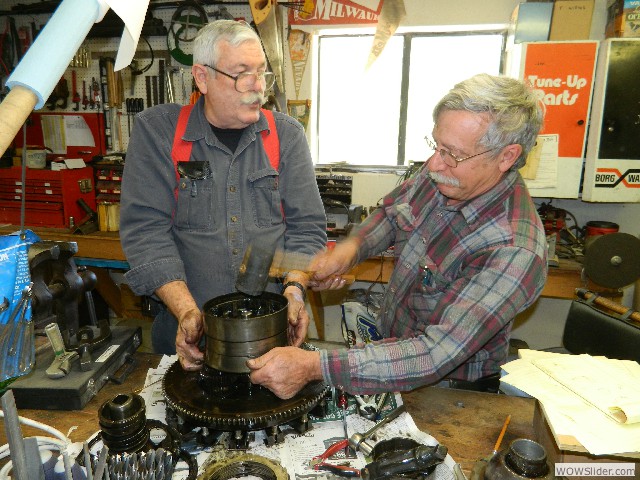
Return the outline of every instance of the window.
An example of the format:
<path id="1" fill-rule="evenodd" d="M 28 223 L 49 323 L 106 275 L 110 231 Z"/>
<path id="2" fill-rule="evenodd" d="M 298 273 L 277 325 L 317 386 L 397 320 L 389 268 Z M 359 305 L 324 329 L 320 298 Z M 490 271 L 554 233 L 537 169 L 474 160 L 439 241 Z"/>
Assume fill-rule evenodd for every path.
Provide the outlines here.
<path id="1" fill-rule="evenodd" d="M 431 133 L 433 126 L 431 114 L 436 103 L 454 84 L 477 73 L 500 74 L 505 32 L 489 32 L 431 33 L 407 33 L 394 35 L 388 42 L 383 51 L 370 68 L 365 69 L 373 41 L 373 35 L 320 35 L 318 43 L 318 61 L 317 136 L 311 148 L 317 164 L 345 162 L 351 165 L 408 165 L 410 161 L 423 161 L 428 153 L 422 137 Z"/>

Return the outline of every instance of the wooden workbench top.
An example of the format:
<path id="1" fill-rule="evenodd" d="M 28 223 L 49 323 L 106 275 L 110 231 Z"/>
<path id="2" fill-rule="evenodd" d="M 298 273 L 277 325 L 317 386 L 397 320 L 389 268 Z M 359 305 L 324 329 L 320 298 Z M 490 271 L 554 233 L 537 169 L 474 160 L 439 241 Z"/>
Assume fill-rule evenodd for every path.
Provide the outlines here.
<path id="1" fill-rule="evenodd" d="M 448 449 L 453 459 L 459 464 L 468 477 L 476 461 L 491 454 L 507 415 L 511 414 L 511 421 L 503 440 L 503 447 L 516 438 L 533 438 L 533 420 L 535 400 L 511 396 L 431 387 L 426 387 L 401 395 L 408 411 L 419 429 L 431 435 Z M 20 410 L 20 415 L 52 426 L 66 434 L 75 442 L 83 441 L 100 429 L 97 411 L 102 404 L 119 393 L 135 391 L 143 386 L 148 369 L 157 367 L 161 355 L 136 352 L 135 357 L 137 364 L 129 378 L 121 385 L 107 383 L 82 411 Z M 23 426 L 23 436 L 42 435 L 41 431 Z M 5 444 L 4 423 L 0 429 L 0 444 Z M 78 427 L 69 433 L 69 428 Z"/>
<path id="2" fill-rule="evenodd" d="M 78 257 L 105 260 L 127 261 L 120 243 L 119 232 L 96 232 L 86 235 L 71 233 L 67 230 L 47 228 L 32 228 L 32 230 L 44 240 L 75 241 L 78 246 Z M 560 260 L 560 267 L 550 267 L 546 284 L 541 296 L 545 297 L 574 300 L 575 288 L 586 288 L 610 296 L 616 296 L 619 292 L 612 293 L 589 282 L 585 282 L 582 277 L 582 265 L 578 262 L 567 260 Z M 357 281 L 387 283 L 393 269 L 393 258 L 389 257 L 379 258 L 366 259 L 349 273 L 355 275 Z M 0 232 L 8 233 L 17 230 L 15 226 L 0 226 Z"/>

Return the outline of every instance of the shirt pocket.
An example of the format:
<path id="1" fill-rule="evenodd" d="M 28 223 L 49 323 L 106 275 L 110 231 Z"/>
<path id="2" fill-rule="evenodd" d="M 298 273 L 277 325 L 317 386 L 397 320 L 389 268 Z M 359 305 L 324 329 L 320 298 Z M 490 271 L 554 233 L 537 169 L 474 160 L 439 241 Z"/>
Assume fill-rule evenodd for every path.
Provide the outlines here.
<path id="1" fill-rule="evenodd" d="M 279 190 L 279 173 L 274 169 L 268 168 L 251 173 L 247 176 L 250 183 L 250 188 L 255 222 L 257 226 L 263 228 L 281 224 L 283 223 L 283 214 L 281 198 Z"/>
<path id="2" fill-rule="evenodd" d="M 389 213 L 393 216 L 396 227 L 394 249 L 396 255 L 400 255 L 415 229 L 414 225 L 415 219 L 412 212 L 411 207 L 408 203 L 404 203 L 392 207 Z"/>
<path id="3" fill-rule="evenodd" d="M 190 162 L 179 162 L 177 167 L 179 176 L 177 202 L 176 211 L 174 221 L 176 228 L 184 230 L 207 230 L 212 228 L 212 212 L 213 204 L 212 200 L 214 180 L 208 161 L 192 161 Z"/>

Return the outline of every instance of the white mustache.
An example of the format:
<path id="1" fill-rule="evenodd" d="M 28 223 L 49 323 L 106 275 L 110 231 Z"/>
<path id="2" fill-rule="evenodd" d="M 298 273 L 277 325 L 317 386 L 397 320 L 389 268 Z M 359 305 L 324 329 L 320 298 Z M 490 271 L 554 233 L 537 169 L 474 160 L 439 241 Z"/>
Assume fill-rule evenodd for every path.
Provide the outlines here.
<path id="1" fill-rule="evenodd" d="M 459 187 L 460 183 L 458 179 L 451 177 L 446 176 L 441 174 L 437 172 L 428 172 L 433 181 L 454 187 Z"/>
<path id="2" fill-rule="evenodd" d="M 241 103 L 245 105 L 250 105 L 254 103 L 259 102 L 260 105 L 264 104 L 266 100 L 265 96 L 262 94 L 257 92 L 253 92 L 248 94 L 241 99 Z"/>

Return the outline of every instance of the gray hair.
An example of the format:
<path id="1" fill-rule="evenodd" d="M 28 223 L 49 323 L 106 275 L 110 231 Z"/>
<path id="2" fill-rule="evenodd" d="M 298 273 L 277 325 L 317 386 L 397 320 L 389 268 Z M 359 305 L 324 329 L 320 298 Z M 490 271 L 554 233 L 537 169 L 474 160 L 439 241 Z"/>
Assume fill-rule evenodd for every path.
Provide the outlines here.
<path id="1" fill-rule="evenodd" d="M 544 118 L 544 105 L 537 94 L 524 82 L 508 77 L 479 74 L 457 84 L 438 102 L 433 112 L 433 121 L 437 124 L 439 114 L 446 110 L 462 110 L 477 113 L 489 113 L 491 121 L 486 133 L 479 141 L 480 145 L 487 149 L 497 149 L 512 144 L 518 144 L 522 146 L 522 153 L 512 168 L 518 169 L 525 165 L 528 153 L 534 146 Z"/>
<path id="2" fill-rule="evenodd" d="M 193 49 L 193 64 L 204 64 L 216 66 L 219 59 L 218 47 L 221 41 L 225 41 L 235 47 L 245 42 L 250 41 L 261 43 L 260 38 L 253 28 L 247 23 L 243 21 L 220 19 L 209 23 L 199 30 L 194 40 Z"/>

